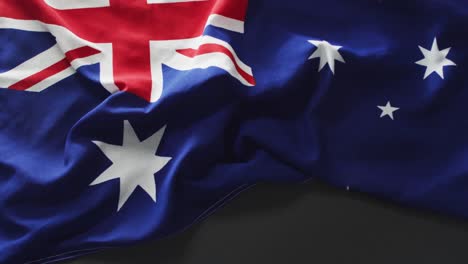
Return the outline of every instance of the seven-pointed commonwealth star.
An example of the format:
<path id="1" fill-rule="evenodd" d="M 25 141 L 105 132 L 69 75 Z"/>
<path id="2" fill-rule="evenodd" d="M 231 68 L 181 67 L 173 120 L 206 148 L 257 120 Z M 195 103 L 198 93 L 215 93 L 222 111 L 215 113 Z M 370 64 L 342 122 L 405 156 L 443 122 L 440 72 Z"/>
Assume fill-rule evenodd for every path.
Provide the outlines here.
<path id="1" fill-rule="evenodd" d="M 97 178 L 89 185 L 96 185 L 111 180 L 116 179 L 120 179 L 120 190 L 118 207 L 117 211 L 119 211 L 135 190 L 139 185 L 156 203 L 156 191 L 155 174 L 159 171 L 172 159 L 168 157 L 162 157 L 155 155 L 165 130 L 165 126 L 148 138 L 142 141 L 140 141 L 131 125 L 128 121 L 124 121 L 123 142 L 122 146 L 114 145 L 96 141 L 93 141 L 112 162 L 113 164 L 108 168 Z"/>
<path id="2" fill-rule="evenodd" d="M 400 109 L 396 107 L 392 107 L 390 102 L 386 102 L 388 103 L 384 106 L 377 106 L 378 108 L 382 110 L 381 116 L 380 116 L 381 118 L 385 116 L 389 116 L 392 120 L 394 119 L 393 114 L 396 111 Z"/>
<path id="3" fill-rule="evenodd" d="M 323 41 L 309 40 L 310 43 L 317 47 L 316 51 L 308 58 L 311 59 L 316 58 L 320 58 L 320 62 L 319 71 L 323 69 L 326 64 L 328 64 L 328 65 L 334 75 L 335 65 L 335 60 L 345 63 L 345 61 L 341 55 L 338 50 L 342 47 L 340 46 L 331 45 L 328 41 Z"/>
<path id="4" fill-rule="evenodd" d="M 457 66 L 454 62 L 446 58 L 451 48 L 448 48 L 443 50 L 439 50 L 438 43 L 435 37 L 430 51 L 420 46 L 419 47 L 425 58 L 415 63 L 421 65 L 427 67 L 425 72 L 424 79 L 426 79 L 431 73 L 436 72 L 444 80 L 444 75 L 443 68 L 446 66 Z"/>

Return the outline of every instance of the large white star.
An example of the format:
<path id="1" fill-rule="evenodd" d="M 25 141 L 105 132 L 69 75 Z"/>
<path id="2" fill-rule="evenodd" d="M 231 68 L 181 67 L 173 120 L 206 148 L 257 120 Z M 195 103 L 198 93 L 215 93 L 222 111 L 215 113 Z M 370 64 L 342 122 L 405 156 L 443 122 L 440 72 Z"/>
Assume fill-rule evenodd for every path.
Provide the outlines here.
<path id="1" fill-rule="evenodd" d="M 309 57 L 309 60 L 315 58 L 320 58 L 320 62 L 319 71 L 323 69 L 326 64 L 328 64 L 328 65 L 334 75 L 335 69 L 335 60 L 345 63 L 345 61 L 341 55 L 338 50 L 342 47 L 340 46 L 331 45 L 328 41 L 323 41 L 309 40 L 310 43 L 317 47 L 317 48 L 313 54 Z"/>
<path id="2" fill-rule="evenodd" d="M 436 72 L 444 80 L 444 72 L 443 70 L 445 66 L 457 66 L 454 62 L 446 58 L 451 48 L 448 48 L 441 51 L 438 46 L 437 40 L 435 37 L 430 51 L 420 46 L 419 47 L 425 58 L 415 63 L 426 67 L 426 71 L 424 77 L 425 80 L 431 73 Z"/>
<path id="3" fill-rule="evenodd" d="M 390 102 L 386 102 L 388 103 L 384 106 L 377 106 L 382 112 L 380 116 L 381 118 L 385 116 L 389 116 L 393 121 L 394 119 L 393 113 L 400 109 L 397 107 L 392 107 Z"/>
<path id="4" fill-rule="evenodd" d="M 128 121 L 124 121 L 123 142 L 122 146 L 114 145 L 97 141 L 93 141 L 112 162 L 113 164 L 108 168 L 97 178 L 89 185 L 96 185 L 111 180 L 116 179 L 120 179 L 120 190 L 118 207 L 117 211 L 119 211 L 135 190 L 139 185 L 156 203 L 156 191 L 155 174 L 159 171 L 170 161 L 171 157 L 160 157 L 155 154 L 158 148 L 166 127 L 164 127 L 148 138 L 142 141 L 140 141 L 131 125 Z"/>

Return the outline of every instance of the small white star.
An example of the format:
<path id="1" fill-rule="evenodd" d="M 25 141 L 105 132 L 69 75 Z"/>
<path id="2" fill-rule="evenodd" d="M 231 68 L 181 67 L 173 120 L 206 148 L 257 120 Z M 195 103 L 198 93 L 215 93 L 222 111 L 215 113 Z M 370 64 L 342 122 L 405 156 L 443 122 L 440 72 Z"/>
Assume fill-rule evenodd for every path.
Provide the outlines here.
<path id="1" fill-rule="evenodd" d="M 419 47 L 425 58 L 415 63 L 426 67 L 426 71 L 424 77 L 425 80 L 431 73 L 436 72 L 444 80 L 444 72 L 443 70 L 445 66 L 457 66 L 454 62 L 446 58 L 451 48 L 448 48 L 441 51 L 438 46 L 437 40 L 435 37 L 430 51 L 420 46 Z"/>
<path id="2" fill-rule="evenodd" d="M 96 185 L 111 180 L 116 179 L 120 179 L 120 190 L 118 207 L 117 211 L 119 211 L 135 190 L 139 185 L 156 203 L 156 191 L 155 174 L 159 171 L 172 159 L 168 157 L 162 157 L 155 155 L 165 130 L 165 126 L 147 139 L 140 141 L 131 125 L 128 121 L 124 121 L 123 142 L 122 146 L 109 144 L 97 141 L 93 141 L 112 162 L 113 164 L 108 168 L 97 178 L 89 185 Z"/>
<path id="3" fill-rule="evenodd" d="M 392 107 L 390 102 L 386 102 L 388 103 L 384 106 L 377 106 L 378 108 L 382 110 L 382 112 L 380 116 L 381 118 L 385 116 L 389 116 L 393 121 L 394 119 L 393 113 L 398 110 L 400 109 L 396 107 Z"/>
<path id="4" fill-rule="evenodd" d="M 343 63 L 345 63 L 345 61 L 341 55 L 338 50 L 342 47 L 340 46 L 331 45 L 328 41 L 323 41 L 309 40 L 310 43 L 317 47 L 317 48 L 313 54 L 309 57 L 309 60 L 315 58 L 320 58 L 320 62 L 319 71 L 323 69 L 326 64 L 328 64 L 328 65 L 334 75 L 335 67 L 335 60 L 337 60 Z"/>

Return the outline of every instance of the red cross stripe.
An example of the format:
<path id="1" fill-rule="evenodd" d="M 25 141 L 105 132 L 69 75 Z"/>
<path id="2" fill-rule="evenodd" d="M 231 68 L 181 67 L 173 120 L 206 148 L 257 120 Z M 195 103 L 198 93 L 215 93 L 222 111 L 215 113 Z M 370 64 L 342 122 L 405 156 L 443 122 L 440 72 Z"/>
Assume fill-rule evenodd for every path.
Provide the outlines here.
<path id="1" fill-rule="evenodd" d="M 205 28 L 208 24 L 233 31 L 243 33 L 243 25 L 249 0 L 1 0 L 0 7 L 0 28 L 15 28 L 36 31 L 49 31 L 56 36 L 58 46 L 47 52 L 54 53 L 61 49 L 63 55 L 40 69 L 34 74 L 18 77 L 18 81 L 8 86 L 12 89 L 27 90 L 54 75 L 62 73 L 62 77 L 69 76 L 63 72 L 70 66 L 74 68 L 91 63 L 78 63 L 81 59 L 92 58 L 101 63 L 101 76 L 103 85 L 109 87 L 113 85 L 120 90 L 130 92 L 150 101 L 156 101 L 160 96 L 162 88 L 162 71 L 157 64 L 166 64 L 177 69 L 186 70 L 197 68 L 219 67 L 227 71 L 246 85 L 255 85 L 255 81 L 249 67 L 242 63 L 228 43 L 203 35 Z M 204 65 L 202 57 L 209 55 L 216 61 L 213 65 Z M 23 75 L 21 69 L 17 69 L 14 76 Z M 110 72 L 103 65 L 107 62 L 110 66 Z M 173 41 L 169 46 L 164 46 L 165 41 Z M 25 24 L 24 21 L 37 22 L 36 24 Z M 98 53 L 104 53 L 99 57 L 95 57 Z M 153 41 L 155 49 L 151 49 Z M 112 92 L 114 88 L 106 88 Z M 0 86 L 2 77 L 0 74 Z"/>

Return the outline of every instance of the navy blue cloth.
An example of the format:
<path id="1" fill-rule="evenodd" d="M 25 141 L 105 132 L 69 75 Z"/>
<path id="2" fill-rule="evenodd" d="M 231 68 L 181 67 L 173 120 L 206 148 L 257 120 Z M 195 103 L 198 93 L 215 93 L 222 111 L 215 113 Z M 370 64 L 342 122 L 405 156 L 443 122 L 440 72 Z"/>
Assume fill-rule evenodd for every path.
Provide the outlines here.
<path id="1" fill-rule="evenodd" d="M 258 182 L 299 183 L 309 179 L 319 179 L 339 187 L 368 193 L 408 205 L 462 217 L 468 217 L 468 3 L 464 0 L 423 0 L 391 1 L 358 0 L 298 1 L 259 0 L 249 2 L 244 35 L 208 27 L 208 34 L 229 42 L 243 61 L 252 68 L 256 83 L 253 87 L 245 86 L 218 67 L 181 72 L 165 66 L 163 96 L 154 104 L 132 94 L 120 92 L 111 95 L 99 83 L 99 65 L 84 66 L 77 73 L 39 93 L 0 89 L 0 263 L 44 263 L 89 253 L 102 248 L 126 245 L 148 239 L 159 239 L 184 229 L 207 215 L 244 189 Z M 92 141 L 96 140 L 116 145 L 122 145 L 124 119 L 129 121 L 141 140 L 147 138 L 167 124 L 157 155 L 173 158 L 156 176 L 157 202 L 153 202 L 142 189 L 137 189 L 118 213 L 115 208 L 119 197 L 119 180 L 89 186 L 112 163 Z M 51 34 L 8 29 L 0 29 L 0 73 L 5 72 L 54 45 L 55 41 Z M 435 73 L 424 79 L 425 67 L 414 63 L 424 58 L 418 46 L 430 49 L 435 37 L 441 50 L 451 47 L 448 57 L 458 66 L 444 67 L 444 79 Z M 317 49 L 309 40 L 325 40 L 337 46 L 346 63 L 336 61 L 334 75 L 327 66 L 318 72 L 320 58 L 307 59 Z M 394 120 L 382 116 L 378 106 L 383 106 L 389 101 L 400 110 L 394 112 Z"/>

